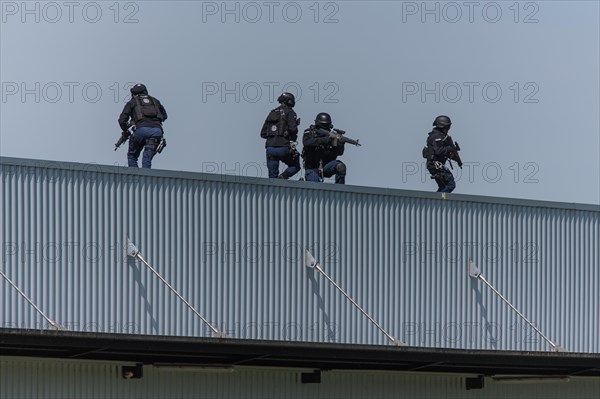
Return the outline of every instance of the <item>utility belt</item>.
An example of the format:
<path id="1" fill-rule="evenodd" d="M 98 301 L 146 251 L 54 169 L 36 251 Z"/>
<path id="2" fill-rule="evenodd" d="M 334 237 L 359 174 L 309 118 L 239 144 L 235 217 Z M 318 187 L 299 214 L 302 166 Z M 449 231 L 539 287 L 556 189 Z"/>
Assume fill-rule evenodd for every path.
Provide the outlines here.
<path id="1" fill-rule="evenodd" d="M 430 178 L 433 179 L 440 180 L 445 182 L 449 181 L 452 174 L 445 166 L 443 162 L 433 160 L 435 161 L 431 161 L 432 168 L 430 170 L 428 167 L 430 174 Z"/>
<path id="2" fill-rule="evenodd" d="M 447 158 L 441 157 L 435 157 L 428 162 L 436 169 L 442 169 L 444 166 L 447 160 Z"/>
<path id="3" fill-rule="evenodd" d="M 271 132 L 267 133 L 267 138 L 280 137 L 287 139 L 288 139 L 289 135 L 289 133 L 286 129 L 286 131 L 282 133 L 277 132 L 279 131 Z"/>
<path id="4" fill-rule="evenodd" d="M 297 143 L 295 142 L 290 141 L 288 145 L 287 145 L 289 153 L 293 160 L 301 156 L 297 149 Z M 270 160 L 278 160 L 276 159 L 278 158 L 271 156 L 266 157 Z M 277 146 L 282 148 L 285 146 Z"/>
<path id="5" fill-rule="evenodd" d="M 155 147 L 155 152 L 159 154 L 162 152 L 167 145 L 166 138 L 165 140 L 164 136 L 159 138 L 157 137 L 152 137 L 145 140 L 145 145 L 151 145 Z M 135 137 L 135 133 L 131 136 Z"/>

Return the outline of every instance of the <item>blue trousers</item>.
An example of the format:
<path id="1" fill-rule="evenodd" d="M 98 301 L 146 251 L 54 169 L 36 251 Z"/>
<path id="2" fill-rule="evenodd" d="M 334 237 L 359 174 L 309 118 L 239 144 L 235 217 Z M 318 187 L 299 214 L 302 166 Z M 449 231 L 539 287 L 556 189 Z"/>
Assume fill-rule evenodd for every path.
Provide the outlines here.
<path id="1" fill-rule="evenodd" d="M 286 146 L 284 147 L 266 147 L 267 169 L 268 167 L 269 178 L 277 178 L 279 175 L 279 165 L 281 161 L 288 166 L 282 174 L 285 178 L 290 178 L 300 171 L 300 161 L 299 156 L 293 156 L 290 152 L 290 147 Z"/>
<path id="2" fill-rule="evenodd" d="M 341 161 L 337 160 L 333 160 L 323 165 L 323 176 L 328 178 L 335 175 L 335 184 L 345 184 L 345 169 L 345 165 Z M 305 177 L 306 181 L 319 182 L 323 182 L 323 180 L 319 173 L 319 169 L 306 169 L 305 173 Z M 344 174 L 340 173 L 340 169 L 344 170 Z M 344 166 L 341 169 L 340 166 Z"/>
<path id="3" fill-rule="evenodd" d="M 446 166 L 442 166 L 441 168 L 437 169 L 430 170 L 432 177 L 436 182 L 438 186 L 437 192 L 444 192 L 451 193 L 456 187 L 456 185 L 453 174 L 450 171 Z"/>
<path id="4" fill-rule="evenodd" d="M 151 168 L 151 162 L 156 153 L 156 148 L 163 135 L 163 132 L 161 128 L 141 127 L 136 129 L 134 134 L 130 138 L 129 143 L 129 147 L 127 155 L 129 167 L 138 167 L 138 159 L 142 150 L 144 150 L 142 161 L 142 168 Z"/>

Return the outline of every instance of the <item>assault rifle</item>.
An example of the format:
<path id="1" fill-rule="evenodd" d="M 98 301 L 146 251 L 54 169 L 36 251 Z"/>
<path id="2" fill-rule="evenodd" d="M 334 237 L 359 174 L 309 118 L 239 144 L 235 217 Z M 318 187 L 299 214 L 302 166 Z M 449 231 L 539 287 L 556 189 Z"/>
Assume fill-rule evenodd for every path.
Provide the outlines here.
<path id="1" fill-rule="evenodd" d="M 128 140 L 131 135 L 131 131 L 135 131 L 135 125 L 129 125 L 128 129 L 124 131 L 121 133 L 121 137 L 119 139 L 115 144 L 115 151 L 123 144 Z"/>
<path id="2" fill-rule="evenodd" d="M 351 144 L 357 146 L 361 146 L 358 139 L 354 140 L 349 138 L 343 135 L 346 133 L 344 130 L 338 129 L 332 129 L 332 131 L 324 130 L 326 129 L 319 128 L 318 131 L 319 135 L 323 136 L 327 135 L 333 140 L 337 140 L 343 143 Z"/>
<path id="3" fill-rule="evenodd" d="M 458 165 L 462 170 L 462 168 L 463 163 L 460 157 L 459 152 L 461 149 L 458 143 L 459 142 L 453 142 L 451 139 L 449 145 L 451 148 L 451 150 L 448 157 L 449 160 L 454 160 Z M 451 168 L 452 168 L 452 164 L 453 163 L 449 162 Z"/>

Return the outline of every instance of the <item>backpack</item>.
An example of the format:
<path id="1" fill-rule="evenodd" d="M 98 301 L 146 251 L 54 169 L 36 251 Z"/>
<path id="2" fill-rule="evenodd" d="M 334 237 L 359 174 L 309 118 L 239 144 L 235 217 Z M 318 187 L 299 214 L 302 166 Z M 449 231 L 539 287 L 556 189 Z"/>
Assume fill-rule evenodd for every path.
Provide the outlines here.
<path id="1" fill-rule="evenodd" d="M 265 138 L 278 136 L 287 137 L 287 131 L 284 127 L 285 123 L 285 113 L 281 106 L 270 111 L 263 125 L 261 132 L 261 138 Z"/>
<path id="2" fill-rule="evenodd" d="M 159 119 L 161 122 L 164 118 L 155 100 L 151 97 L 147 95 L 140 95 L 134 96 L 135 102 L 134 111 L 135 121 L 136 123 L 144 119 Z"/>

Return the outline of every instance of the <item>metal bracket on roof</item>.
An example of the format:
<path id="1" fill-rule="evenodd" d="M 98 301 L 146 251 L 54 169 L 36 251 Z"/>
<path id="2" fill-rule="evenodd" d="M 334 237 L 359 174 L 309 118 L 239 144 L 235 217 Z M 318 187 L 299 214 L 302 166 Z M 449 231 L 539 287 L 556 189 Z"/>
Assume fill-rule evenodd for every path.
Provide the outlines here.
<path id="1" fill-rule="evenodd" d="M 395 338 L 382 328 L 380 324 L 375 321 L 359 304 L 334 281 L 325 273 L 318 262 L 308 250 L 309 249 L 305 249 L 304 258 L 304 266 L 310 268 L 315 269 L 323 275 L 336 289 L 342 293 L 344 297 L 350 301 L 362 314 L 366 317 L 389 339 L 393 345 L 400 346 L 406 345 L 403 342 Z"/>
<path id="2" fill-rule="evenodd" d="M 498 296 L 512 309 L 523 319 L 545 340 L 550 344 L 554 351 L 563 353 L 564 349 L 553 342 L 548 338 L 528 319 L 514 306 L 499 292 L 486 280 L 481 271 L 470 258 L 469 260 L 468 267 L 468 271 L 471 278 L 479 279 L 485 284 Z"/>
<path id="3" fill-rule="evenodd" d="M 128 238 L 127 255 L 135 258 L 139 260 L 149 268 L 170 290 L 183 302 L 210 328 L 213 332 L 214 336 L 221 338 L 225 337 L 227 335 L 216 328 L 210 323 L 173 287 L 151 266 L 146 262 L 133 242 Z"/>
<path id="4" fill-rule="evenodd" d="M 0 269 L 0 274 L 19 294 L 22 297 L 46 320 L 55 330 L 61 330 L 61 326 L 59 324 L 52 320 L 45 314 L 40 309 L 13 281 L 2 271 Z"/>

